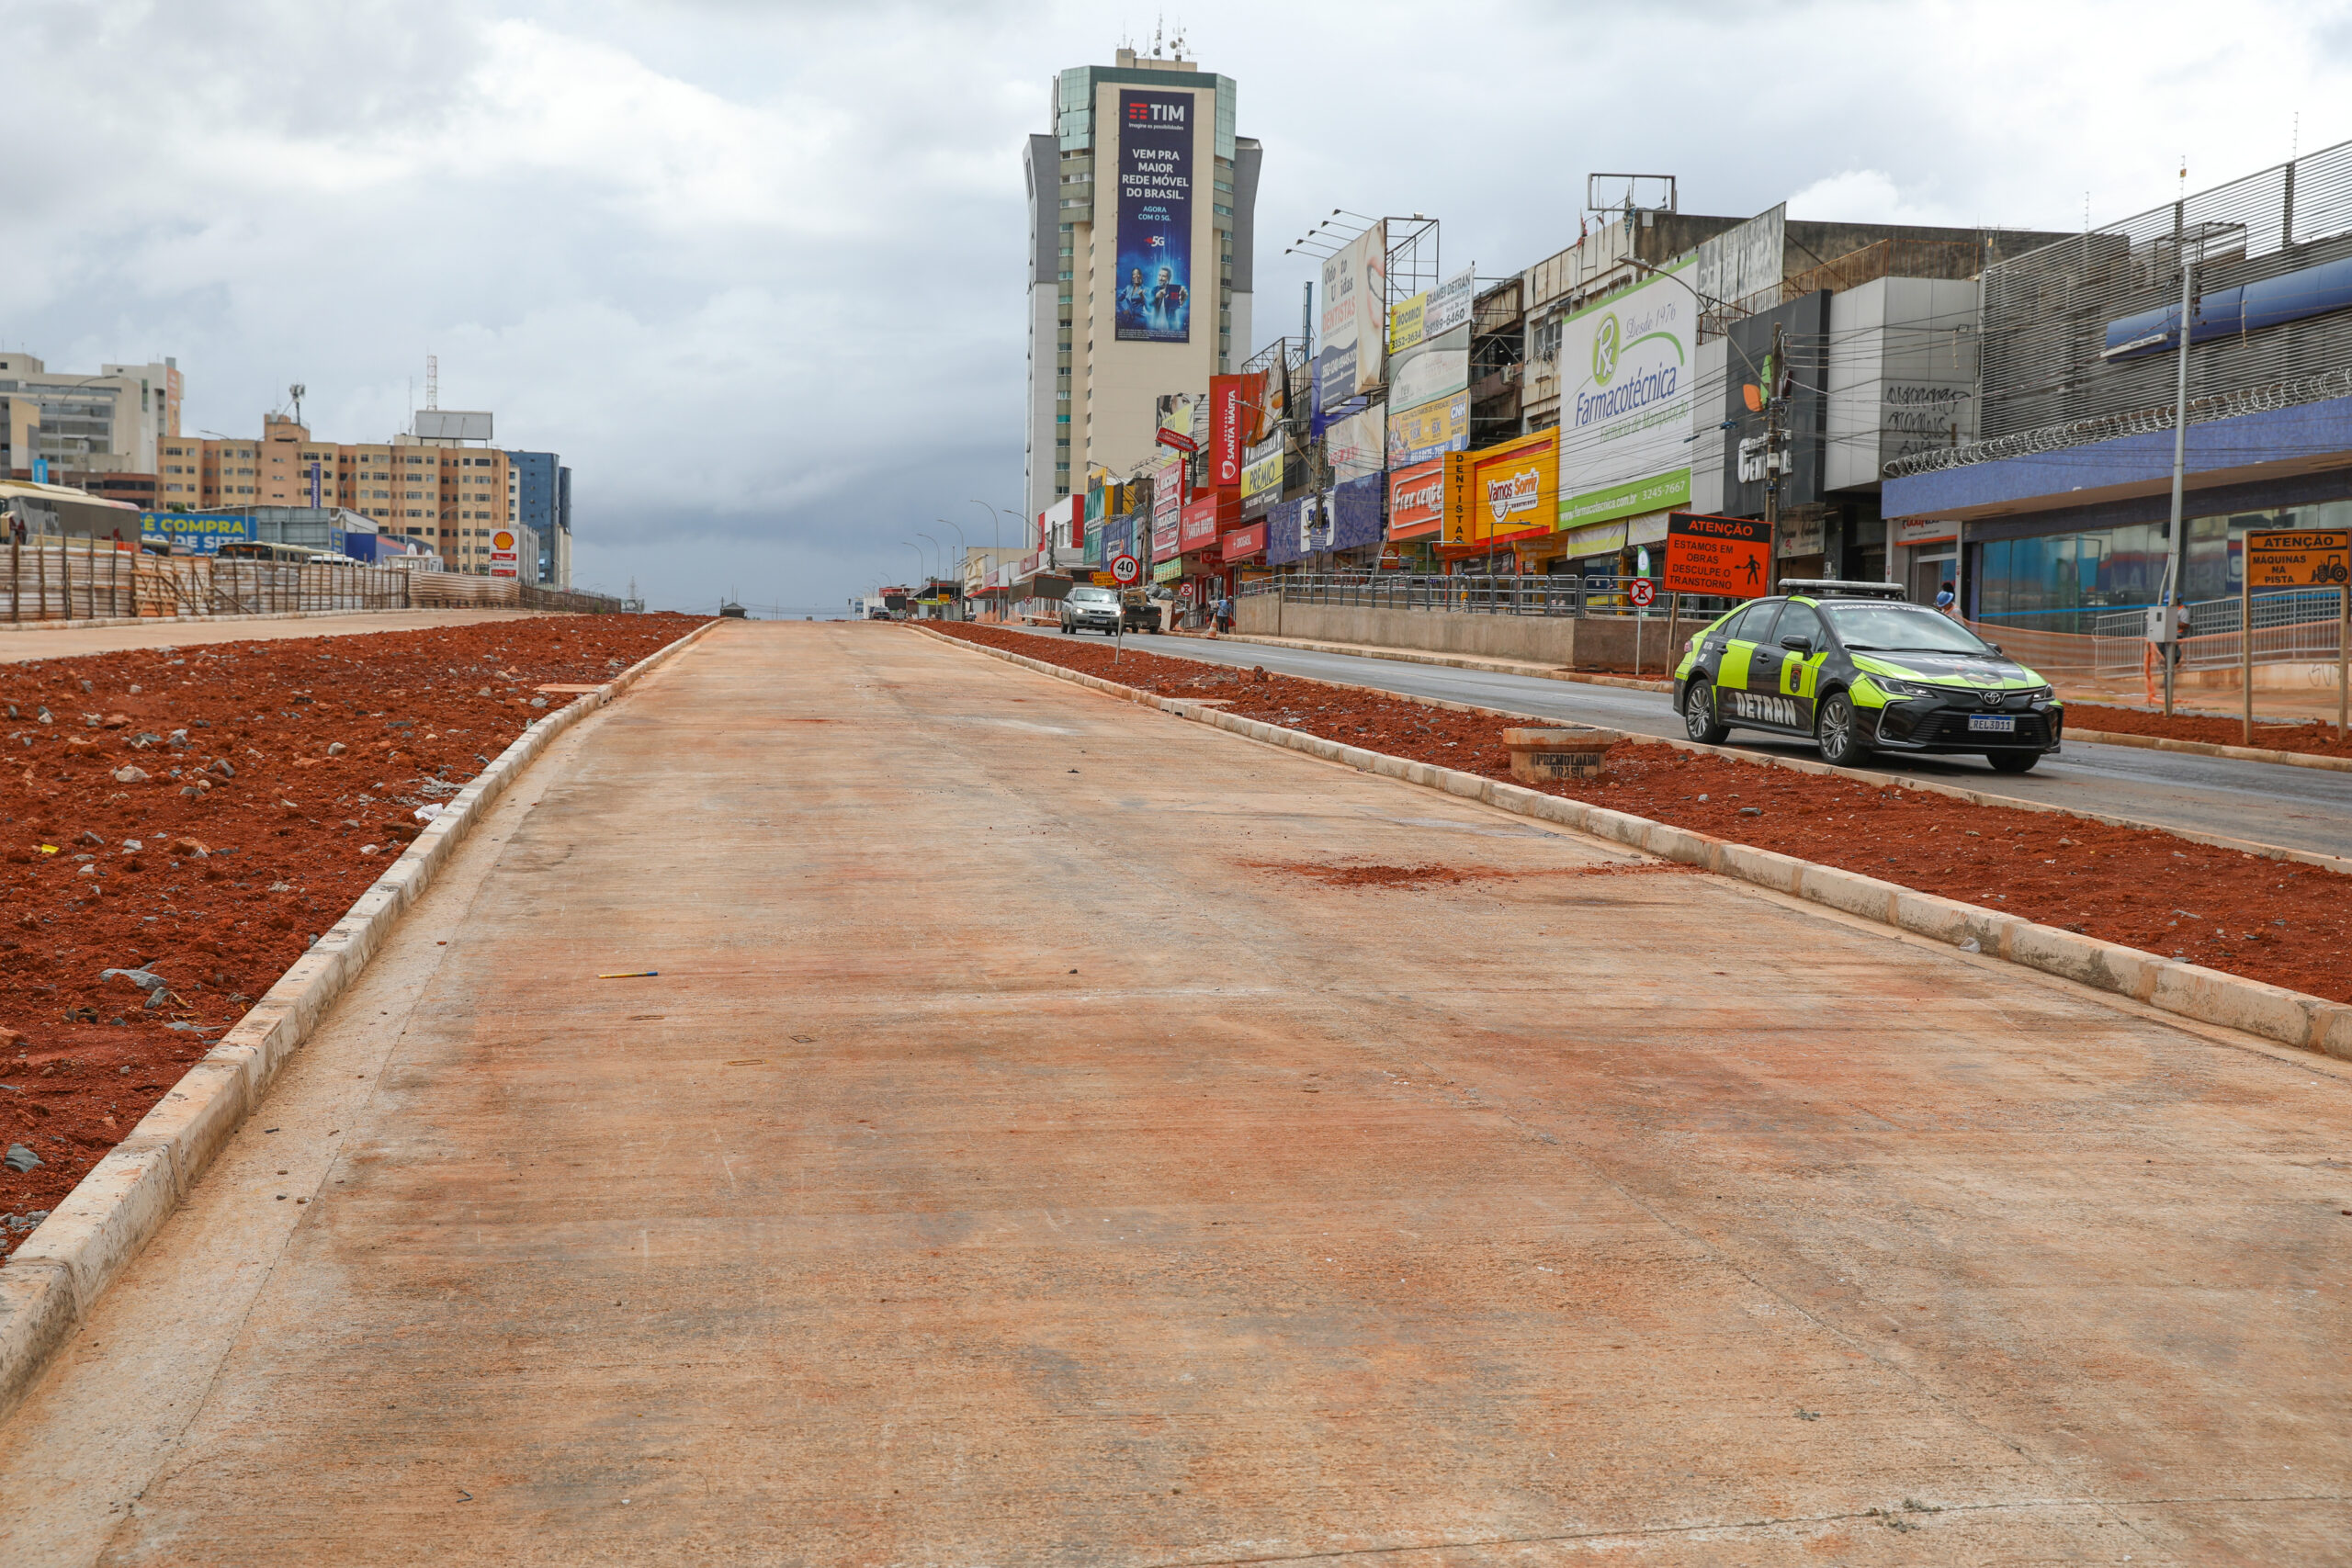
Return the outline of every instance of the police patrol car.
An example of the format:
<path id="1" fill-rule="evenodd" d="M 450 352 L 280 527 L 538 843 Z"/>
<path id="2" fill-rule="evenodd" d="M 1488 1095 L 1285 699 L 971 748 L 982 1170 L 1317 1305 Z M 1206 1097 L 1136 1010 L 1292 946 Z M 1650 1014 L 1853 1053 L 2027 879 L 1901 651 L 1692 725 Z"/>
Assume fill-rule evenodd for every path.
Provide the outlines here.
<path id="1" fill-rule="evenodd" d="M 2021 773 L 2060 748 L 2064 707 L 2042 679 L 1940 612 L 1905 602 L 1899 585 L 1821 580 L 1788 580 L 1786 595 L 1753 601 L 1722 617 L 1690 640 L 1675 675 L 1674 701 L 1691 740 L 1717 744 L 1736 727 L 1809 736 L 1831 764 L 1857 765 L 1872 751 L 1983 755 L 1997 772 Z"/>

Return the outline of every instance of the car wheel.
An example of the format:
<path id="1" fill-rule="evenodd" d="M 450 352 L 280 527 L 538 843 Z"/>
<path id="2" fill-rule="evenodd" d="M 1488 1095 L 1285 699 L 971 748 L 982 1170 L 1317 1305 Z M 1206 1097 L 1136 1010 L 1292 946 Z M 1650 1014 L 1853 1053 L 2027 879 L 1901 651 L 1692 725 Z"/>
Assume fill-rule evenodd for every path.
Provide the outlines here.
<path id="1" fill-rule="evenodd" d="M 1987 761 L 1996 772 L 2009 774 L 2022 774 L 2032 771 L 2040 760 L 2040 753 L 2026 751 L 2003 751 L 1987 753 Z"/>
<path id="2" fill-rule="evenodd" d="M 1860 739 L 1859 724 L 1849 694 L 1841 691 L 1831 694 L 1821 705 L 1816 724 L 1816 742 L 1823 760 L 1834 766 L 1849 767 L 1860 765 L 1869 756 L 1868 749 Z"/>
<path id="3" fill-rule="evenodd" d="M 1692 682 L 1685 690 L 1684 716 L 1688 739 L 1702 744 L 1720 744 L 1729 735 L 1729 728 L 1718 721 L 1715 711 L 1713 689 L 1709 682 L 1702 679 Z"/>
<path id="4" fill-rule="evenodd" d="M 1058 624 L 1061 635 L 1070 635 L 1070 626 L 1066 620 Z"/>

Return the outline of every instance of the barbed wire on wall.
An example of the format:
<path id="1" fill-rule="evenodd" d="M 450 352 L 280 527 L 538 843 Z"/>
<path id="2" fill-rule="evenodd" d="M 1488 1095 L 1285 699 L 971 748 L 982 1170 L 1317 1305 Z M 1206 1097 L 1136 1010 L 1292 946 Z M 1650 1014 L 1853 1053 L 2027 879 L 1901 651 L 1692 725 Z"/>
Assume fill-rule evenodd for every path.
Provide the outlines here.
<path id="1" fill-rule="evenodd" d="M 2130 435 L 2168 431 L 2174 427 L 2174 406 L 2159 405 L 2025 431 L 1951 447 L 1915 453 L 1888 462 L 1882 470 L 1886 478 L 1906 478 L 2001 459 L 2040 455 Z M 2352 394 L 2352 368 L 2339 368 L 2312 376 L 2208 395 L 2188 402 L 2188 423 L 2191 424 L 2293 407 Z"/>

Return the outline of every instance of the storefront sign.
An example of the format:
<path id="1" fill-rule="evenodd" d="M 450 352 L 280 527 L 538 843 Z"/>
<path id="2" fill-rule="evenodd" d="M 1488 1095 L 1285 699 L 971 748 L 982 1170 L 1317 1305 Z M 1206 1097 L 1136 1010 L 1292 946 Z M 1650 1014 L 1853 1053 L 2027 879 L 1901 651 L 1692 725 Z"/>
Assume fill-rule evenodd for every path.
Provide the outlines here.
<path id="1" fill-rule="evenodd" d="M 1904 518 L 1897 523 L 1896 542 L 1898 546 L 1917 546 L 1957 540 L 1958 524 L 1949 521 L 1928 518 Z"/>
<path id="2" fill-rule="evenodd" d="M 1541 431 L 1470 455 L 1476 470 L 1473 479 L 1473 541 L 1490 543 L 1550 532 L 1555 527 L 1558 444 L 1558 430 Z"/>
<path id="3" fill-rule="evenodd" d="M 1234 562 L 1263 553 L 1266 546 L 1267 525 L 1262 520 L 1227 534 L 1221 541 L 1222 558 L 1227 562 Z"/>
<path id="4" fill-rule="evenodd" d="M 1563 539 L 1563 550 L 1567 557 L 1579 558 L 1612 553 L 1623 547 L 1625 542 L 1626 525 L 1621 521 L 1582 526 L 1566 531 Z"/>
<path id="5" fill-rule="evenodd" d="M 1763 596 L 1770 589 L 1771 525 L 1759 520 L 1724 517 L 1676 512 L 1668 517 L 1663 584 L 1670 592 L 1748 599 Z"/>
<path id="6" fill-rule="evenodd" d="M 1212 493 L 1204 495 L 1182 509 L 1179 543 L 1179 553 L 1190 553 L 1208 547 L 1215 541 L 1217 532 L 1217 514 L 1216 497 Z"/>

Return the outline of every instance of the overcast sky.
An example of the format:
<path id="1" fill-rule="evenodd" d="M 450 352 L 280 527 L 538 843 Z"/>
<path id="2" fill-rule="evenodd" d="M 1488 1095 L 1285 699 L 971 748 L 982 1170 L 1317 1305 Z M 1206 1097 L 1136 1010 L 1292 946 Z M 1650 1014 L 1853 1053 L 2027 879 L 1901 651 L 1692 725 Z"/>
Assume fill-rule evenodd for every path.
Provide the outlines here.
<path id="1" fill-rule="evenodd" d="M 441 407 L 494 410 L 501 446 L 558 450 L 574 469 L 578 581 L 683 608 L 730 594 L 753 604 L 821 607 L 916 570 L 905 538 L 989 540 L 985 502 L 1021 505 L 1024 256 L 1021 138 L 1046 129 L 1050 73 L 1149 39 L 1156 13 L 1139 5 L 824 5 L 781 0 L 481 4 L 356 0 L 0 0 L 9 129 L 0 167 L 0 340 L 71 372 L 174 355 L 187 379 L 187 426 L 249 435 L 299 379 L 313 430 L 337 441 L 384 440 L 423 400 L 425 355 L 438 355 Z M 1448 270 L 1513 271 L 1575 239 L 1588 170 L 1674 172 L 1686 211 L 1746 215 L 1789 197 L 1793 217 L 2069 229 L 2109 221 L 2172 198 L 2184 153 L 2194 190 L 2352 136 L 2352 24 L 2343 5 L 1647 5 L 1216 3 L 1177 11 L 1195 60 L 1239 82 L 1239 130 L 1265 143 L 1257 261 L 1259 340 L 1294 325 L 1305 267 L 1282 248 L 1330 208 L 1440 216 Z"/>

